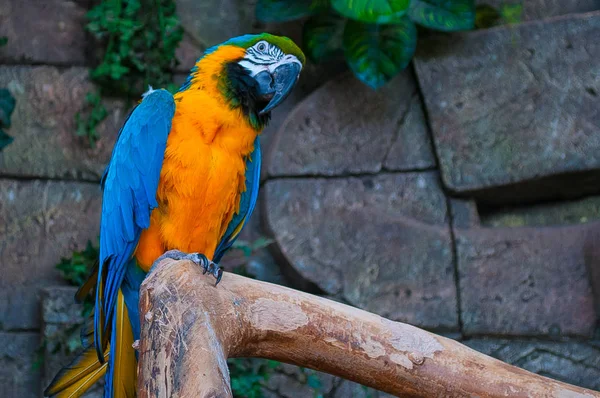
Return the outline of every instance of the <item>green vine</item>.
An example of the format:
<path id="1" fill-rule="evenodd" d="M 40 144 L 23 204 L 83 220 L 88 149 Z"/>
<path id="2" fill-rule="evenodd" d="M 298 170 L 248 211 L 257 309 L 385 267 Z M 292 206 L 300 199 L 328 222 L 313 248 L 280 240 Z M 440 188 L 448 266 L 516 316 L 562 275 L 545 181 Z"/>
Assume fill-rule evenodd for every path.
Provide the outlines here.
<path id="1" fill-rule="evenodd" d="M 122 97 L 130 100 L 137 97 L 151 85 L 157 87 L 164 87 L 173 92 L 178 88 L 173 84 L 173 71 L 177 63 L 175 51 L 183 37 L 183 30 L 175 12 L 175 0 L 104 0 L 91 9 L 86 15 L 88 22 L 85 29 L 95 38 L 99 49 L 98 64 L 90 73 L 92 80 L 98 87 L 97 91 L 87 95 L 84 110 L 76 114 L 77 135 L 87 138 L 88 142 L 92 148 L 99 137 L 96 129 L 108 113 L 101 100 L 108 96 Z"/>
<path id="2" fill-rule="evenodd" d="M 70 258 L 62 258 L 60 263 L 56 265 L 57 270 L 59 270 L 63 279 L 71 285 L 76 286 L 81 286 L 86 280 L 99 257 L 99 248 L 88 241 L 85 249 L 81 251 L 75 251 Z"/>

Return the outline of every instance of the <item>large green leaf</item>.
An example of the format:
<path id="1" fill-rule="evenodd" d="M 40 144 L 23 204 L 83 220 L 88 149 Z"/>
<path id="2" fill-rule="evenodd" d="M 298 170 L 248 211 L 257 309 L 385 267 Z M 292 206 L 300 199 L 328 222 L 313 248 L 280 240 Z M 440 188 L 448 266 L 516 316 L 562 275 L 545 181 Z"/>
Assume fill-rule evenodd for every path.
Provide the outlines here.
<path id="1" fill-rule="evenodd" d="M 318 12 L 329 9 L 329 0 L 259 0 L 256 5 L 256 16 L 259 21 L 266 22 L 284 22 L 312 15 Z"/>
<path id="2" fill-rule="evenodd" d="M 410 0 L 332 0 L 332 5 L 336 11 L 349 18 L 370 23 L 392 23 L 401 22 L 401 17 L 408 12 Z"/>
<path id="3" fill-rule="evenodd" d="M 303 30 L 303 42 L 307 56 L 314 62 L 322 62 L 329 58 L 342 48 L 342 41 L 344 29 L 345 19 L 334 13 L 328 13 L 311 17 L 304 25 Z"/>
<path id="4" fill-rule="evenodd" d="M 15 100 L 10 93 L 8 89 L 2 88 L 0 91 L 0 127 L 10 127 L 10 121 L 11 115 L 15 107 Z"/>
<path id="5" fill-rule="evenodd" d="M 416 47 L 417 33 L 415 25 L 408 17 L 404 17 L 398 23 L 391 25 L 385 25 L 367 24 L 356 21 L 348 20 L 344 32 L 343 45 L 347 62 L 354 73 L 361 81 L 376 89 L 383 85 L 408 65 L 414 54 Z"/>
<path id="6" fill-rule="evenodd" d="M 425 27 L 442 31 L 456 31 L 473 29 L 475 20 L 475 0 L 412 0 L 409 13 L 410 16 L 413 21 Z"/>

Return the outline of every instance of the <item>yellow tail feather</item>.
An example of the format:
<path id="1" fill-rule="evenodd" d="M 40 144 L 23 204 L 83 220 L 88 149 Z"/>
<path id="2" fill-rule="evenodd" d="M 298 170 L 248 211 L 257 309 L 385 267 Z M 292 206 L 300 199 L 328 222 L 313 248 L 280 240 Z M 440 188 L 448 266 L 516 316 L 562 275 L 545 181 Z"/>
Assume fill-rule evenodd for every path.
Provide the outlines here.
<path id="1" fill-rule="evenodd" d="M 117 304 L 116 315 L 116 343 L 112 351 L 114 357 L 113 384 L 114 398 L 131 398 L 136 396 L 137 362 L 135 352 L 132 346 L 134 341 L 132 330 L 127 309 L 122 292 L 119 289 Z"/>
<path id="2" fill-rule="evenodd" d="M 97 278 L 99 266 L 97 261 L 87 279 L 77 291 L 75 297 L 78 302 L 83 302 L 86 296 L 92 292 L 93 292 L 97 282 Z"/>
<path id="3" fill-rule="evenodd" d="M 93 343 L 84 351 L 69 365 L 61 370 L 44 393 L 45 396 L 61 398 L 72 398 L 79 397 L 104 375 L 108 368 L 109 350 L 114 356 L 112 378 L 113 394 L 114 398 L 131 398 L 136 396 L 137 363 L 135 352 L 132 346 L 134 341 L 128 313 L 122 293 L 119 289 L 115 318 L 116 324 L 115 346 L 106 348 L 103 355 L 104 363 L 100 363 Z"/>
<path id="4" fill-rule="evenodd" d="M 108 333 L 104 333 L 105 315 L 103 310 L 104 296 L 104 285 L 106 272 L 103 272 L 102 278 L 98 279 L 97 287 L 97 291 L 98 297 L 96 303 L 96 311 L 98 311 L 98 322 L 94 326 L 94 330 L 98 336 L 98 340 L 101 345 L 101 349 L 99 350 L 97 346 L 97 354 L 99 357 L 101 353 L 105 351 L 108 346 L 108 342 L 109 338 Z"/>
<path id="5" fill-rule="evenodd" d="M 61 370 L 44 393 L 45 396 L 56 397 L 76 397 L 81 395 L 96 381 L 106 372 L 109 354 L 108 350 L 104 353 L 105 364 L 100 364 L 97 357 L 94 347 L 89 347 L 76 358 L 72 363 Z"/>
<path id="6" fill-rule="evenodd" d="M 81 396 L 94 384 L 105 374 L 108 366 L 106 361 L 101 367 L 81 379 L 76 383 L 57 393 L 54 397 L 59 398 L 76 398 Z"/>

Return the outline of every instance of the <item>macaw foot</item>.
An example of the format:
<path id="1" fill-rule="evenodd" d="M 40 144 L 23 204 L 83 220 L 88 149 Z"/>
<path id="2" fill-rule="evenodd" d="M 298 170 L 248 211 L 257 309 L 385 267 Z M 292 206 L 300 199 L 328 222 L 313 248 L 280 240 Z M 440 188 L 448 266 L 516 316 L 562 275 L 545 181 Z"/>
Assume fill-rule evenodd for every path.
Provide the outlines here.
<path id="1" fill-rule="evenodd" d="M 163 254 L 156 262 L 157 263 L 161 260 L 165 258 L 169 258 L 175 260 L 189 260 L 203 268 L 203 274 L 209 273 L 215 277 L 216 281 L 215 285 L 216 287 L 221 280 L 223 275 L 223 271 L 217 264 L 210 260 L 204 255 L 200 253 L 193 253 L 189 254 L 182 252 L 178 250 L 170 250 Z"/>

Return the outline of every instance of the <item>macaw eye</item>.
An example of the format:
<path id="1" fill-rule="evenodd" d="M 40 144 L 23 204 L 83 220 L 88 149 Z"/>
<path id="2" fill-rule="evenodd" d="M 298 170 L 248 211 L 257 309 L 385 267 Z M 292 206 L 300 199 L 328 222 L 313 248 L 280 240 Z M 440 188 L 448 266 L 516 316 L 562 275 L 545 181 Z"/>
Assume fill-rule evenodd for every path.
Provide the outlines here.
<path id="1" fill-rule="evenodd" d="M 258 44 L 257 49 L 260 51 L 265 51 L 266 49 L 266 44 L 263 42 L 262 42 Z"/>

